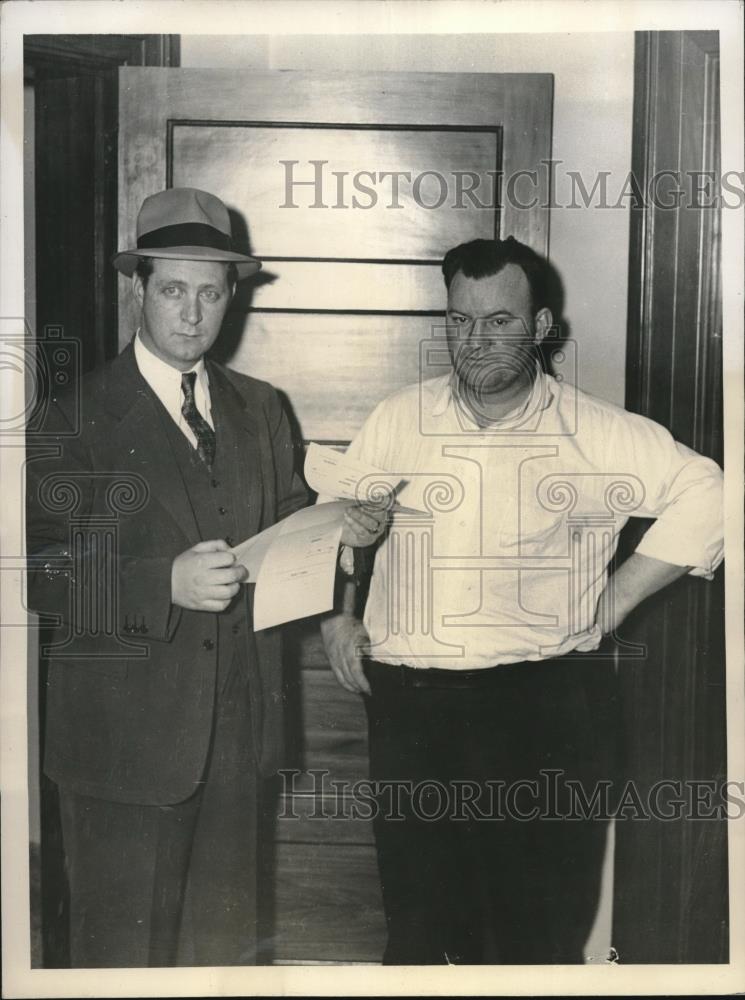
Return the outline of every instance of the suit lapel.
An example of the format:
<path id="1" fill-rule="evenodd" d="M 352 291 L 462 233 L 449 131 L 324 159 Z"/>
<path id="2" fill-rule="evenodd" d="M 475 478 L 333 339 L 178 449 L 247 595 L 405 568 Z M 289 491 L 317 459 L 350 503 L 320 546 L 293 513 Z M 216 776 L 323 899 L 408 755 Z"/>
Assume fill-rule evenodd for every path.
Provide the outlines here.
<path id="1" fill-rule="evenodd" d="M 253 535 L 259 530 L 262 516 L 264 491 L 262 477 L 260 439 L 260 425 L 249 409 L 245 400 L 222 370 L 211 362 L 207 362 L 213 419 L 217 438 L 218 459 L 224 475 L 229 475 L 231 488 L 235 503 L 236 542 Z"/>
<path id="2" fill-rule="evenodd" d="M 164 422 L 171 419 L 137 368 L 133 349 L 131 343 L 112 363 L 107 372 L 105 404 L 110 413 L 117 418 L 112 431 L 110 446 L 118 464 L 141 475 L 146 482 L 152 497 L 158 501 L 177 523 L 191 544 L 200 542 L 200 533 L 178 463 L 173 454 Z"/>

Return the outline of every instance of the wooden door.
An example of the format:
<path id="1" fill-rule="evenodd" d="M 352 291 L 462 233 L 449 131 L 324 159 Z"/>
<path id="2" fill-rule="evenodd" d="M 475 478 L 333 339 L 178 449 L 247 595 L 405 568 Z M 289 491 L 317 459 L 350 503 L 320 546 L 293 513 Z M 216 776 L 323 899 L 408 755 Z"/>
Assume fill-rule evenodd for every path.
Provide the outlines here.
<path id="1" fill-rule="evenodd" d="M 346 444 L 378 401 L 420 376 L 420 348 L 441 332 L 444 294 L 439 263 L 449 247 L 472 238 L 512 234 L 545 254 L 548 249 L 548 170 L 544 162 L 550 159 L 552 79 L 548 74 L 369 74 L 123 69 L 120 78 L 120 246 L 135 246 L 135 216 L 144 197 L 168 186 L 193 186 L 211 191 L 227 202 L 241 244 L 265 263 L 259 279 L 242 293 L 227 319 L 217 350 L 232 367 L 271 381 L 284 395 L 300 441 Z M 327 771 L 325 788 L 306 773 L 280 797 L 274 863 L 267 863 L 267 893 L 276 908 L 267 935 L 274 961 L 378 961 L 382 951 L 384 930 L 370 824 L 361 820 L 316 818 L 324 805 L 333 817 L 341 804 L 330 782 L 365 778 L 368 770 L 363 703 L 337 686 L 324 655 L 315 621 L 288 629 L 289 764 L 305 771 Z M 126 282 L 120 282 L 120 347 L 129 341 L 137 322 Z"/>

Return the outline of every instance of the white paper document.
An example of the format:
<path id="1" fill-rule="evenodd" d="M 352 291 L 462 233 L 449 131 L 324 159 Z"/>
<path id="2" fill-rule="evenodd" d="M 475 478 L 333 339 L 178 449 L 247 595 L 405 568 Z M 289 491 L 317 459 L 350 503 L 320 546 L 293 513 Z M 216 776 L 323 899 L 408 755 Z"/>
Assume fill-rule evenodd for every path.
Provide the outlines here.
<path id="1" fill-rule="evenodd" d="M 401 477 L 357 461 L 329 447 L 311 443 L 307 451 L 304 469 L 306 481 L 319 495 L 350 499 L 361 502 L 380 503 L 386 496 L 394 492 L 401 481 Z"/>
<path id="2" fill-rule="evenodd" d="M 319 495 L 341 498 L 347 498 L 364 503 L 390 505 L 390 511 L 403 510 L 423 512 L 427 510 L 421 495 L 424 484 L 410 482 L 397 473 L 392 473 L 358 461 L 329 447 L 311 443 L 308 447 L 304 469 L 306 481 Z"/>
<path id="3" fill-rule="evenodd" d="M 348 458 L 330 448 L 312 443 L 308 448 L 304 470 L 307 482 L 319 495 L 335 497 L 335 500 L 303 509 L 235 547 L 233 551 L 238 562 L 247 568 L 250 582 L 255 583 L 254 606 L 254 629 L 258 631 L 293 620 L 325 612 L 332 609 L 337 555 L 343 527 L 344 511 L 356 502 L 384 503 L 403 485 L 401 477 Z"/>
<path id="4" fill-rule="evenodd" d="M 256 584 L 253 609 L 254 629 L 258 631 L 293 620 L 327 611 L 332 608 L 337 554 L 343 526 L 343 516 L 349 501 L 336 501 L 303 509 L 232 549 L 238 562 L 245 566 L 249 574 L 249 581 Z"/>

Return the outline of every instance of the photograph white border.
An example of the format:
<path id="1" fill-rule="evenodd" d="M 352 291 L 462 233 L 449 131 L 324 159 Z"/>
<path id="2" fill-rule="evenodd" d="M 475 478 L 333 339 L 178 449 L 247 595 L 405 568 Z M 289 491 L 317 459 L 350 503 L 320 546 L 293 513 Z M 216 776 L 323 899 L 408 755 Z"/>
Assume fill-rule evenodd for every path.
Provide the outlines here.
<path id="1" fill-rule="evenodd" d="M 2 145 L 0 152 L 0 320 L 21 323 L 24 312 L 23 144 L 23 34 L 86 33 L 240 34 L 392 34 L 626 32 L 638 30 L 719 30 L 721 47 L 722 169 L 743 172 L 743 5 L 735 0 L 712 0 L 692 3 L 558 0 L 486 2 L 466 0 L 377 0 L 338 2 L 179 0 L 68 0 L 64 2 L 9 0 L 0 9 L 0 42 Z M 729 823 L 730 961 L 728 965 L 593 965 L 577 967 L 446 967 L 441 969 L 371 966 L 89 970 L 30 969 L 26 680 L 26 637 L 24 628 L 0 628 L 0 695 L 1 715 L 3 995 L 7 997 L 311 995 L 586 995 L 727 994 L 745 990 L 745 819 Z M 724 406 L 725 426 L 728 778 L 741 782 L 745 777 L 745 702 L 743 662 L 743 512 L 742 508 L 743 404 L 743 209 L 722 212 Z M 20 442 L 0 449 L 0 479 L 3 501 L 19 502 L 23 447 Z M 23 411 L 24 373 L 0 363 L 0 421 Z M 0 574 L 0 621 L 8 621 L 18 608 L 21 568 Z M 0 555 L 23 553 L 24 539 L 16 537 L 21 518 L 2 516 Z"/>

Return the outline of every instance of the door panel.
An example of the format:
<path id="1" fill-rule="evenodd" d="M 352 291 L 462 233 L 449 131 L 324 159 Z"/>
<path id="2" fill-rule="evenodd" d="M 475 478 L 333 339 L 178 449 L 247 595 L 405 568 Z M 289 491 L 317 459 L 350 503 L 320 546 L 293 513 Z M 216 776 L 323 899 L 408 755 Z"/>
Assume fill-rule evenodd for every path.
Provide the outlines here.
<path id="1" fill-rule="evenodd" d="M 552 78 L 549 74 L 317 74 L 313 73 L 122 69 L 120 83 L 120 246 L 134 246 L 136 214 L 144 197 L 172 184 L 202 185 L 222 197 L 234 212 L 234 228 L 260 259 L 335 258 L 375 261 L 423 261 L 436 265 L 450 245 L 478 236 L 513 234 L 543 253 L 548 249 L 548 172 L 541 164 L 550 158 Z M 398 202 L 393 197 L 390 179 L 373 184 L 377 202 L 370 208 L 352 208 L 353 177 L 344 177 L 343 210 L 329 207 L 339 202 L 336 173 L 411 171 L 411 184 L 401 178 Z M 324 160 L 322 202 L 327 208 L 311 208 L 317 186 L 293 187 L 293 198 L 286 198 L 286 168 L 280 160 L 297 160 L 293 179 L 315 180 L 311 160 Z M 129 340 L 138 320 L 124 281 L 120 285 L 120 347 Z M 511 200 L 500 207 L 494 195 L 494 171 L 501 169 L 505 177 L 520 178 Z M 274 299 L 292 308 L 291 289 L 275 282 Z M 474 172 L 477 182 L 473 199 L 466 194 L 470 179 L 453 177 L 453 170 Z M 342 288 L 346 285 L 345 268 L 336 268 L 326 283 Z M 447 198 L 438 206 L 442 191 L 437 175 L 447 180 Z M 365 205 L 373 199 L 357 192 L 358 202 Z M 441 295 L 426 308 L 442 308 Z M 397 307 L 404 312 L 411 306 L 404 298 Z M 413 198 L 416 178 L 420 180 L 417 199 Z M 342 299 L 334 308 L 350 308 Z"/>
<path id="2" fill-rule="evenodd" d="M 627 407 L 669 427 L 677 439 L 721 463 L 723 454 L 720 255 L 720 213 L 702 196 L 699 206 L 682 204 L 673 209 L 650 203 L 632 209 L 629 302 L 629 345 L 627 367 Z M 625 638 L 646 648 L 644 660 L 621 661 L 619 675 L 622 698 L 625 778 L 634 781 L 642 801 L 659 781 L 702 782 L 719 789 L 727 776 L 726 680 L 723 570 L 721 566 L 711 582 L 687 576 L 642 604 L 622 626 Z M 671 822 L 659 818 L 617 825 L 613 944 L 626 963 L 726 963 L 729 945 L 727 822 L 722 817 L 710 818 L 694 806 L 692 816 Z M 719 118 L 719 41 L 717 32 L 638 32 L 636 43 L 636 78 L 633 170 L 643 191 L 656 172 L 670 170 L 681 176 L 721 176 Z M 629 525 L 625 546 L 630 552 L 646 526 L 643 522 Z"/>
<path id="3" fill-rule="evenodd" d="M 263 258 L 399 259 L 438 261 L 447 247 L 475 236 L 492 237 L 500 224 L 496 200 L 496 174 L 501 164 L 499 127 L 470 129 L 400 126 L 365 128 L 352 124 L 331 129 L 312 125 L 195 122 L 175 121 L 171 126 L 169 170 L 173 186 L 190 186 L 221 192 L 221 197 L 249 221 L 251 241 Z M 478 202 L 465 196 L 466 172 L 485 178 Z M 459 191 L 448 189 L 448 182 L 460 175 Z M 479 202 L 492 206 L 491 210 L 479 208 Z"/>
<path id="4" fill-rule="evenodd" d="M 233 367 L 269 381 L 286 394 L 304 440 L 327 441 L 348 441 L 380 400 L 395 390 L 416 381 L 419 375 L 420 345 L 432 339 L 432 323 L 443 322 L 431 318 L 407 315 L 370 315 L 265 313 L 252 316 L 251 336 L 242 338 L 230 362 Z"/>
<path id="5" fill-rule="evenodd" d="M 231 211 L 239 248 L 259 256 L 265 267 L 256 280 L 240 287 L 215 352 L 233 368 L 268 380 L 283 392 L 298 435 L 306 440 L 347 443 L 376 404 L 398 388 L 441 370 L 442 350 L 431 341 L 442 334 L 444 292 L 439 262 L 450 247 L 472 238 L 513 235 L 542 252 L 548 252 L 548 172 L 542 162 L 551 158 L 552 76 L 545 74 L 332 73 L 123 70 L 120 79 L 120 247 L 135 245 L 135 216 L 144 197 L 168 186 L 199 186 L 221 196 Z M 384 929 L 371 828 L 367 819 L 313 819 L 319 805 L 336 810 L 336 799 L 315 789 L 307 774 L 287 800 L 280 797 L 271 883 L 274 905 L 272 936 L 275 961 L 380 961 Z M 327 769 L 329 780 L 357 780 L 367 777 L 366 724 L 361 700 L 341 690 L 328 669 L 315 622 L 307 621 L 287 628 L 288 766 Z M 138 321 L 126 281 L 120 281 L 119 343 L 127 344 Z M 502 204 L 499 172 L 524 179 L 511 202 Z M 397 195 L 389 173 L 400 171 Z"/>
<path id="6" fill-rule="evenodd" d="M 313 311 L 369 312 L 374 313 L 435 311 L 432 306 L 441 302 L 443 283 L 439 262 L 427 266 L 346 262 L 332 271 L 326 261 L 295 261 L 274 259 L 264 264 L 262 279 L 268 279 L 254 289 L 251 302 L 254 313 L 266 309 Z"/>
<path id="7" fill-rule="evenodd" d="M 277 848 L 279 878 L 276 891 L 277 927 L 274 943 L 274 962 L 312 963 L 320 961 L 351 962 L 376 962 L 385 947 L 385 932 L 381 914 L 380 892 L 372 847 L 342 844 L 279 844 Z"/>

